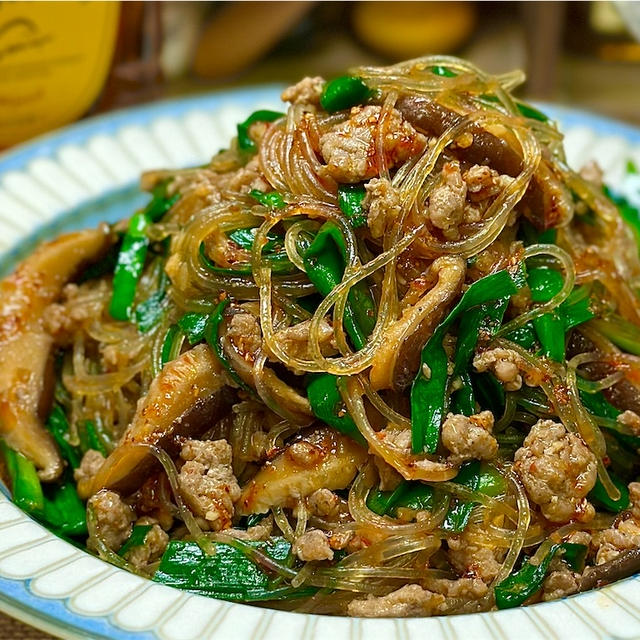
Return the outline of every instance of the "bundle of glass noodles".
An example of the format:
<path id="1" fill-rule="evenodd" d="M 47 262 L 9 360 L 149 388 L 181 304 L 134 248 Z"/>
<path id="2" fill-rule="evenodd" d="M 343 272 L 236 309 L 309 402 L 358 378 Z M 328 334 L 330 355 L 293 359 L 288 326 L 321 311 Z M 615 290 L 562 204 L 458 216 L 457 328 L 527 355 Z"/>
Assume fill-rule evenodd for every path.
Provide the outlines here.
<path id="1" fill-rule="evenodd" d="M 612 200 L 593 165 L 576 174 L 566 166 L 560 133 L 546 116 L 509 93 L 524 79 L 519 71 L 493 77 L 456 58 L 429 57 L 384 68 L 359 68 L 332 82 L 309 77 L 284 92 L 287 112 L 257 111 L 238 126 L 238 136 L 203 168 L 146 173 L 141 182 L 153 199 L 126 223 L 69 234 L 41 246 L 1 283 L 0 418 L 6 477 L 17 503 L 61 536 L 80 542 L 106 560 L 159 582 L 213 597 L 309 612 L 373 616 L 424 616 L 507 608 L 575 593 L 631 575 L 640 569 L 640 318 L 639 214 L 627 203 Z"/>

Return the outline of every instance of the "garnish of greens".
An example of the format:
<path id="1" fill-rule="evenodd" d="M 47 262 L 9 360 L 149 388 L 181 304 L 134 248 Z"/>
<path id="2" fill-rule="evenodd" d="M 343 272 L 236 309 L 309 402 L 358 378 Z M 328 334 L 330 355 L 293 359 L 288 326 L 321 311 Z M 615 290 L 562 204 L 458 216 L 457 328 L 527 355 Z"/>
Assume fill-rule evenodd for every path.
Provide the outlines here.
<path id="1" fill-rule="evenodd" d="M 633 574 L 638 568 L 640 515 L 640 212 L 620 191 L 591 182 L 567 168 L 557 127 L 545 114 L 510 93 L 522 74 L 487 75 L 461 59 L 429 56 L 384 68 L 360 67 L 334 79 L 308 78 L 286 90 L 287 110 L 258 109 L 236 125 L 237 137 L 203 166 L 150 172 L 141 182 L 151 187 L 149 203 L 124 222 L 70 235 L 38 249 L 0 284 L 0 474 L 17 506 L 56 534 L 112 563 L 165 585 L 217 599 L 317 613 L 362 616 L 440 615 L 516 607 L 576 592 Z"/>

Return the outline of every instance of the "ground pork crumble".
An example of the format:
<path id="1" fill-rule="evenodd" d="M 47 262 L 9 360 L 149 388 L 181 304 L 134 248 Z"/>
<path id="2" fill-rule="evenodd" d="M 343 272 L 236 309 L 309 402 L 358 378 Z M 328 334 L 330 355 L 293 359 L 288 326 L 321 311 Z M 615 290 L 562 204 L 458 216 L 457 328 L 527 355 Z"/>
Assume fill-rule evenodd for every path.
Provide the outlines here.
<path id="1" fill-rule="evenodd" d="M 108 490 L 102 490 L 90 497 L 86 507 L 94 513 L 96 533 L 111 551 L 118 551 L 124 542 L 130 537 L 135 516 L 133 509 L 123 501 L 118 493 Z M 93 538 L 89 538 L 87 545 L 92 550 L 97 550 Z"/>
<path id="2" fill-rule="evenodd" d="M 351 601 L 348 606 L 348 613 L 352 616 L 375 618 L 380 617 L 407 617 L 430 616 L 441 612 L 445 604 L 445 595 L 426 590 L 416 584 L 409 584 L 387 595 L 378 597 L 370 595 L 365 599 Z"/>
<path id="3" fill-rule="evenodd" d="M 442 443 L 452 454 L 455 463 L 460 463 L 466 460 L 476 459 L 483 460 L 491 460 L 496 457 L 498 450 L 498 443 L 492 434 L 494 419 L 493 414 L 489 411 L 485 411 L 469 417 L 463 415 L 449 413 L 442 427 Z"/>
<path id="4" fill-rule="evenodd" d="M 328 536 L 322 531 L 318 529 L 310 529 L 295 540 L 293 547 L 293 551 L 299 559 L 305 562 L 311 561 L 332 560 L 334 555 L 333 551 L 330 545 Z"/>
<path id="5" fill-rule="evenodd" d="M 376 141 L 382 108 L 378 106 L 352 107 L 349 119 L 321 135 L 319 142 L 321 154 L 325 161 L 327 174 L 339 182 L 354 183 L 376 177 L 379 172 L 376 155 Z M 384 132 L 382 138 L 383 153 L 388 167 L 391 168 L 403 163 L 410 157 L 420 152 L 426 144 L 426 138 L 405 121 L 399 111 L 392 109 L 384 122 Z"/>
<path id="6" fill-rule="evenodd" d="M 596 565 L 612 560 L 623 551 L 640 547 L 640 482 L 633 482 L 629 484 L 630 510 L 625 514 L 621 514 L 611 528 L 597 532 L 593 534 L 593 544 L 597 547 L 596 558 Z"/>
<path id="7" fill-rule="evenodd" d="M 179 474 L 179 483 L 184 499 L 196 515 L 203 519 L 210 528 L 216 531 L 224 530 L 231 527 L 234 510 L 233 503 L 240 497 L 241 491 L 232 469 L 232 449 L 226 440 L 206 441 L 189 440 L 183 445 L 180 456 L 184 461 Z"/>
<path id="8" fill-rule="evenodd" d="M 169 541 L 169 537 L 154 518 L 147 517 L 143 517 L 136 521 L 135 526 L 151 526 L 144 539 L 143 544 L 133 547 L 125 553 L 125 559 L 138 569 L 143 569 L 160 559 L 167 547 Z"/>
<path id="9" fill-rule="evenodd" d="M 521 448 L 516 451 L 514 459 L 514 469 L 522 481 L 529 497 L 535 504 L 539 505 L 543 515 L 552 522 L 563 523 L 575 520 L 586 522 L 592 519 L 595 514 L 594 507 L 587 501 L 586 496 L 594 486 L 597 478 L 596 458 L 578 434 L 568 432 L 563 424 L 548 420 L 539 420 L 531 429 Z"/>

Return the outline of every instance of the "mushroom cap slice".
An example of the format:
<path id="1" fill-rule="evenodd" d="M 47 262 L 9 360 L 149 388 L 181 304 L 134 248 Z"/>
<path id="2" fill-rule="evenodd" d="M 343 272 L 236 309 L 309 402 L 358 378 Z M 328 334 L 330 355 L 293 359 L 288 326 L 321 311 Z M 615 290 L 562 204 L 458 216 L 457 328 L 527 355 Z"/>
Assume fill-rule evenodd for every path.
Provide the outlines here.
<path id="1" fill-rule="evenodd" d="M 86 264 L 97 259 L 108 249 L 114 239 L 106 224 L 96 229 L 66 234 L 51 242 L 40 245 L 35 252 L 19 265 L 15 272 L 0 282 L 0 434 L 10 447 L 25 455 L 35 463 L 41 479 L 47 481 L 55 480 L 63 471 L 63 463 L 55 443 L 43 425 L 42 418 L 48 411 L 51 399 L 52 382 L 50 357 L 53 340 L 43 327 L 43 316 L 45 308 L 59 297 L 65 284 Z"/>
<path id="2" fill-rule="evenodd" d="M 92 480 L 78 483 L 79 496 L 85 498 L 104 488 L 116 489 L 125 493 L 136 489 L 147 475 L 154 462 L 152 454 L 146 448 L 131 446 L 142 444 L 153 445 L 175 454 L 179 449 L 181 439 L 199 436 L 215 424 L 230 408 L 232 398 L 219 362 L 207 345 L 201 343 L 167 364 L 152 382 L 146 395 L 139 402 L 133 419 L 117 446 Z"/>
<path id="3" fill-rule="evenodd" d="M 364 464 L 368 457 L 366 450 L 349 438 L 328 427 L 323 427 L 315 430 L 303 438 L 292 443 L 272 461 L 266 463 L 256 475 L 243 489 L 240 497 L 236 504 L 236 514 L 241 515 L 266 512 L 272 507 L 286 505 L 298 499 L 306 497 L 318 489 L 325 488 L 333 490 L 346 488 L 354 478 L 360 466 Z"/>

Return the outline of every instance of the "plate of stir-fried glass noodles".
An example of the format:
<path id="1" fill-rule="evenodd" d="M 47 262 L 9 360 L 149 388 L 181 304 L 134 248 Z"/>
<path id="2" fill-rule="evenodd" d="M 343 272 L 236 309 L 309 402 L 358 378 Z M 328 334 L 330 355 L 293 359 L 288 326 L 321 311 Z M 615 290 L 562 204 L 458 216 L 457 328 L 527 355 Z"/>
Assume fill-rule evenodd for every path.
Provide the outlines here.
<path id="1" fill-rule="evenodd" d="M 383 68 L 361 67 L 335 79 L 309 77 L 282 91 L 268 88 L 165 103 L 91 120 L 0 159 L 0 213 L 7 230 L 0 295 L 0 556 L 0 609 L 68 637 L 265 638 L 387 633 L 391 638 L 446 635 L 503 636 L 516 627 L 523 637 L 634 637 L 640 630 L 635 574 L 640 572 L 640 181 L 640 134 L 630 127 L 576 112 L 533 107 L 511 94 L 524 81 L 521 71 L 492 76 L 457 58 L 429 57 Z M 569 133 L 567 151 L 555 117 Z M 131 182 L 142 169 L 141 194 Z M 409 618 L 398 622 L 349 618 Z"/>

